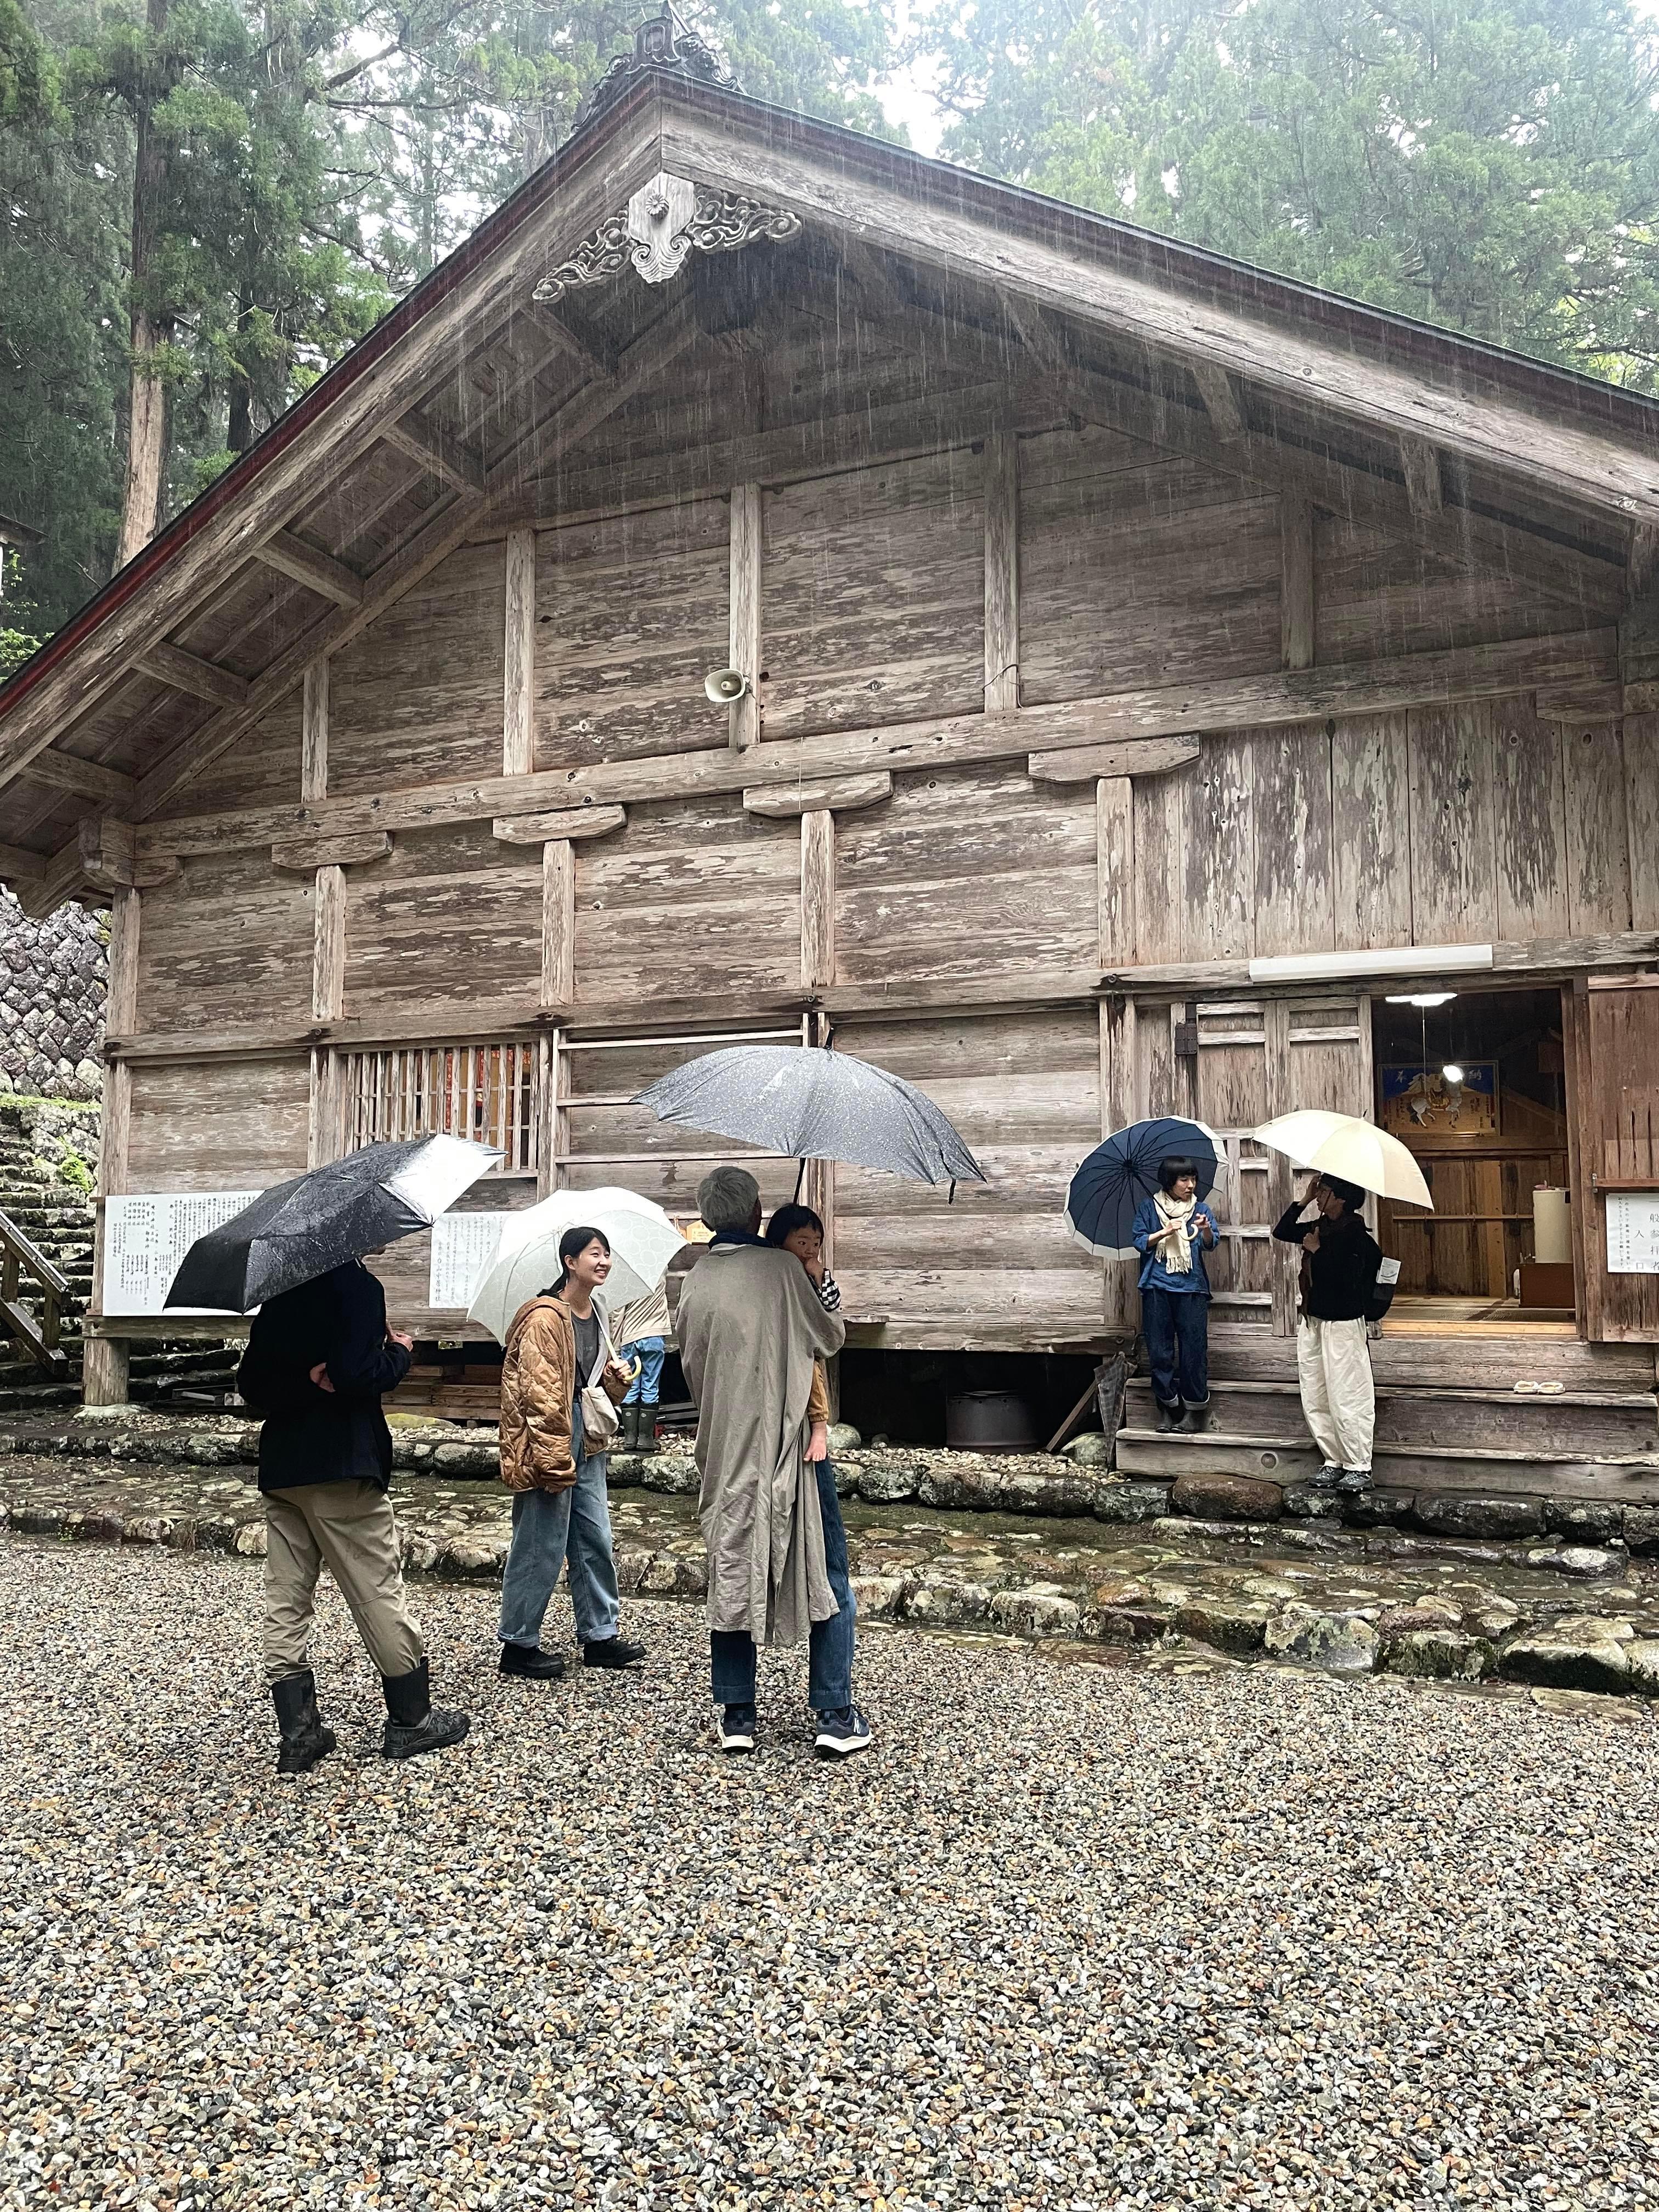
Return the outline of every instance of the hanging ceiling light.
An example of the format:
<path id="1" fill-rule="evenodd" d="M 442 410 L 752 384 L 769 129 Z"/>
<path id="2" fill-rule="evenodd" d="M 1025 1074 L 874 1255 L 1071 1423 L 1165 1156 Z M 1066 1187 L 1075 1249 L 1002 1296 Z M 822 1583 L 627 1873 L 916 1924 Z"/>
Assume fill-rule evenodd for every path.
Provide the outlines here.
<path id="1" fill-rule="evenodd" d="M 1393 1005 L 1406 1005 L 1422 1009 L 1436 1008 L 1449 1002 L 1457 995 L 1453 991 L 1404 994 L 1388 994 L 1386 1003 Z"/>
<path id="2" fill-rule="evenodd" d="M 1455 1085 L 1460 1085 L 1464 1081 L 1465 1071 L 1460 1064 L 1449 1062 L 1443 1065 L 1441 1073 L 1443 1081 Z"/>

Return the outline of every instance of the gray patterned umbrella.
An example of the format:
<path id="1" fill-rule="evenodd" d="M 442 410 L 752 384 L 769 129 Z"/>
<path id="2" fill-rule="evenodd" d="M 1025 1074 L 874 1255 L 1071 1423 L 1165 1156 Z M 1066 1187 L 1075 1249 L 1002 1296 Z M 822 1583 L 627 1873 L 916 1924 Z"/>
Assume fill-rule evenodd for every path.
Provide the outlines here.
<path id="1" fill-rule="evenodd" d="M 664 1121 L 754 1144 L 788 1158 L 830 1159 L 933 1182 L 988 1179 L 945 1115 L 916 1087 L 870 1063 L 830 1049 L 759 1045 L 729 1048 L 698 1057 L 635 1096 Z"/>

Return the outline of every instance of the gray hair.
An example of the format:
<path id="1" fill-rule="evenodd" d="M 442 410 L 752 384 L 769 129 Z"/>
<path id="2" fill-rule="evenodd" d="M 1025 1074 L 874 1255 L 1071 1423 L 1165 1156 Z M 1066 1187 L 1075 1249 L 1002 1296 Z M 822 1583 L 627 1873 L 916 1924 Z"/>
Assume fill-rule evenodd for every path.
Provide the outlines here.
<path id="1" fill-rule="evenodd" d="M 761 1199 L 758 1182 L 750 1173 L 736 1165 L 721 1165 L 710 1171 L 698 1184 L 697 1199 L 701 1218 L 712 1231 L 750 1229 Z"/>

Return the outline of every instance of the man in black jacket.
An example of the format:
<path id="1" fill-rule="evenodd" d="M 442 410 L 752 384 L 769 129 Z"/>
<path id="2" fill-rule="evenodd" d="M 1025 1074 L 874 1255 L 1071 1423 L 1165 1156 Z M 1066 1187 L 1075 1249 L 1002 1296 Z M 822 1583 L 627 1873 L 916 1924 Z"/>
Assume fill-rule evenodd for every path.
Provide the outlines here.
<path id="1" fill-rule="evenodd" d="M 326 1564 L 382 1678 L 388 1717 L 382 1745 L 386 1756 L 403 1759 L 459 1742 L 470 1729 L 470 1716 L 432 1708 L 424 1645 L 407 1609 L 389 1490 L 392 1443 L 380 1401 L 409 1371 L 413 1341 L 387 1327 L 383 1287 L 360 1261 L 353 1261 L 270 1299 L 256 1315 L 237 1380 L 241 1397 L 263 1417 L 258 1462 L 268 1533 L 264 1659 L 281 1731 L 278 1773 L 306 1772 L 335 1748 L 336 1739 L 319 1714 L 313 1674 L 306 1662 L 319 1571 Z"/>
<path id="2" fill-rule="evenodd" d="M 1316 1179 L 1304 1199 L 1294 1201 L 1273 1229 L 1274 1239 L 1301 1245 L 1301 1317 L 1297 1334 L 1298 1375 L 1304 1418 L 1324 1463 L 1310 1480 L 1312 1486 L 1360 1495 L 1370 1486 L 1376 1396 L 1368 1342 L 1368 1322 L 1381 1316 L 1389 1299 L 1376 1280 L 1383 1256 L 1359 1213 L 1366 1195 L 1360 1187 L 1328 1174 Z"/>

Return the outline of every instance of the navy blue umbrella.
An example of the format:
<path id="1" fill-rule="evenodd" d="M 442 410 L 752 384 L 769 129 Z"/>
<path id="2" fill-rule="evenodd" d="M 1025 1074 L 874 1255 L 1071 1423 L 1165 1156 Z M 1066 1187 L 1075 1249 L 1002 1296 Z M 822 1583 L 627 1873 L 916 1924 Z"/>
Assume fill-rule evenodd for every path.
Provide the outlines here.
<path id="1" fill-rule="evenodd" d="M 1171 1156 L 1190 1158 L 1196 1170 L 1197 1196 L 1206 1198 L 1225 1166 L 1224 1149 L 1217 1133 L 1199 1121 L 1176 1117 L 1159 1117 L 1136 1123 L 1108 1137 L 1079 1167 L 1069 1187 L 1065 1219 L 1071 1234 L 1096 1256 L 1110 1259 L 1136 1256 L 1132 1237 L 1134 1216 L 1142 1202 L 1158 1189 L 1158 1170 L 1162 1160 Z"/>

